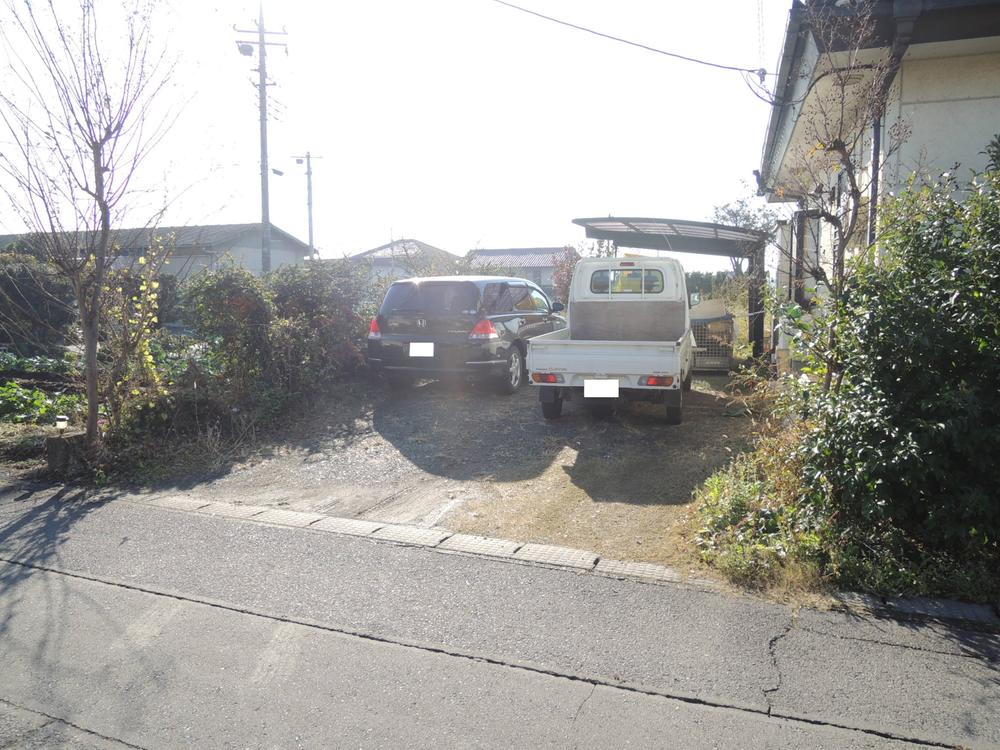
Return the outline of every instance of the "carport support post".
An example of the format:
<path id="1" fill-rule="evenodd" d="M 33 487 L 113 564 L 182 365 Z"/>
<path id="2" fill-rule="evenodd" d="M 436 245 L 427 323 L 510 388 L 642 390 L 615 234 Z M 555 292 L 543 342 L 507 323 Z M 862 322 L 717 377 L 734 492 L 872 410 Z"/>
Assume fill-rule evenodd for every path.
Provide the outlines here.
<path id="1" fill-rule="evenodd" d="M 752 344 L 752 356 L 756 359 L 761 357 L 764 352 L 764 287 L 766 283 L 765 266 L 765 254 L 766 246 L 762 243 L 754 248 L 749 256 L 748 313 L 748 331 L 750 340 Z"/>

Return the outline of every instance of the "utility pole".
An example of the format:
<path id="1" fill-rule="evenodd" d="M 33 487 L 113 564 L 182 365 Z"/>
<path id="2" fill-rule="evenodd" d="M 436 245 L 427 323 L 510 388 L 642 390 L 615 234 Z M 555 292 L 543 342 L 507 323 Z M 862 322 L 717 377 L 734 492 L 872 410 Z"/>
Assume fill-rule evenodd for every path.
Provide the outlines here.
<path id="1" fill-rule="evenodd" d="M 270 250 L 271 228 L 269 213 L 269 177 L 267 143 L 267 102 L 266 45 L 287 47 L 287 43 L 266 41 L 267 34 L 286 35 L 286 31 L 276 32 L 266 31 L 263 14 L 263 5 L 261 1 L 256 31 L 257 37 L 256 41 L 236 41 L 241 54 L 248 56 L 253 55 L 253 45 L 257 46 L 259 61 L 258 71 L 259 75 L 258 90 L 259 95 L 261 190 L 261 221 L 262 225 L 261 242 L 261 263 L 262 273 L 268 273 L 271 269 L 271 255 Z M 237 29 L 234 25 L 234 30 L 240 33 L 254 34 L 254 30 Z"/>
<path id="2" fill-rule="evenodd" d="M 306 163 L 307 189 L 308 231 L 308 241 L 310 252 L 310 258 L 315 255 L 313 224 L 313 204 L 311 159 L 320 157 L 312 157 L 310 152 L 306 152 L 305 156 L 294 157 L 297 164 Z"/>

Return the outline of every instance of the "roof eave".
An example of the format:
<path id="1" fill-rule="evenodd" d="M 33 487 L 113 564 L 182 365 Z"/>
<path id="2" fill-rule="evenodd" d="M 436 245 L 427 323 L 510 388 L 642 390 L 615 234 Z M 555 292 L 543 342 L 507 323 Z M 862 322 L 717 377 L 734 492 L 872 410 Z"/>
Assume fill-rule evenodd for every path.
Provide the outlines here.
<path id="1" fill-rule="evenodd" d="M 784 120 L 788 117 L 789 105 L 780 102 L 790 99 L 789 95 L 793 87 L 792 72 L 797 69 L 801 60 L 804 44 L 802 20 L 804 9 L 797 0 L 790 9 L 784 44 L 779 62 L 778 76 L 775 88 L 775 101 L 772 105 L 767 128 L 762 158 L 759 181 L 759 195 L 769 195 L 772 189 L 770 184 L 780 165 L 780 156 L 777 152 L 778 139 Z"/>

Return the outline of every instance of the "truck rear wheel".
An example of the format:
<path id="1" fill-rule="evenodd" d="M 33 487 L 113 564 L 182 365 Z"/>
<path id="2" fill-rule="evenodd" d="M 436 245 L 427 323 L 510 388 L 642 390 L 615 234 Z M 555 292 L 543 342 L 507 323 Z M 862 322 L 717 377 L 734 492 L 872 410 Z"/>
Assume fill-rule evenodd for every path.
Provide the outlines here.
<path id="1" fill-rule="evenodd" d="M 683 391 L 690 391 L 692 387 L 693 376 L 693 372 L 689 371 L 687 375 L 682 382 L 681 387 Z"/>
<path id="2" fill-rule="evenodd" d="M 543 417 L 547 420 L 555 419 L 561 416 L 563 402 L 563 398 L 557 398 L 550 401 L 542 401 L 541 406 Z"/>
<path id="3" fill-rule="evenodd" d="M 678 425 L 682 423 L 682 407 L 679 405 L 667 405 L 665 408 L 666 423 L 670 425 Z"/>

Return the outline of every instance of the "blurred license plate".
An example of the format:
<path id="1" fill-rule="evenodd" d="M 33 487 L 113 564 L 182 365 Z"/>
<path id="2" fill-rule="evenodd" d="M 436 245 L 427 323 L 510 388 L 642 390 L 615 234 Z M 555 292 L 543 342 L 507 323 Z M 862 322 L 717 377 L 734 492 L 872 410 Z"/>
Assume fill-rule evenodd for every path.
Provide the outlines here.
<path id="1" fill-rule="evenodd" d="M 619 395 L 619 381 L 616 379 L 585 379 L 584 384 L 584 394 L 585 398 L 617 398 Z"/>
<path id="2" fill-rule="evenodd" d="M 411 342 L 409 345 L 409 357 L 434 357 L 434 342 L 424 343 Z"/>

